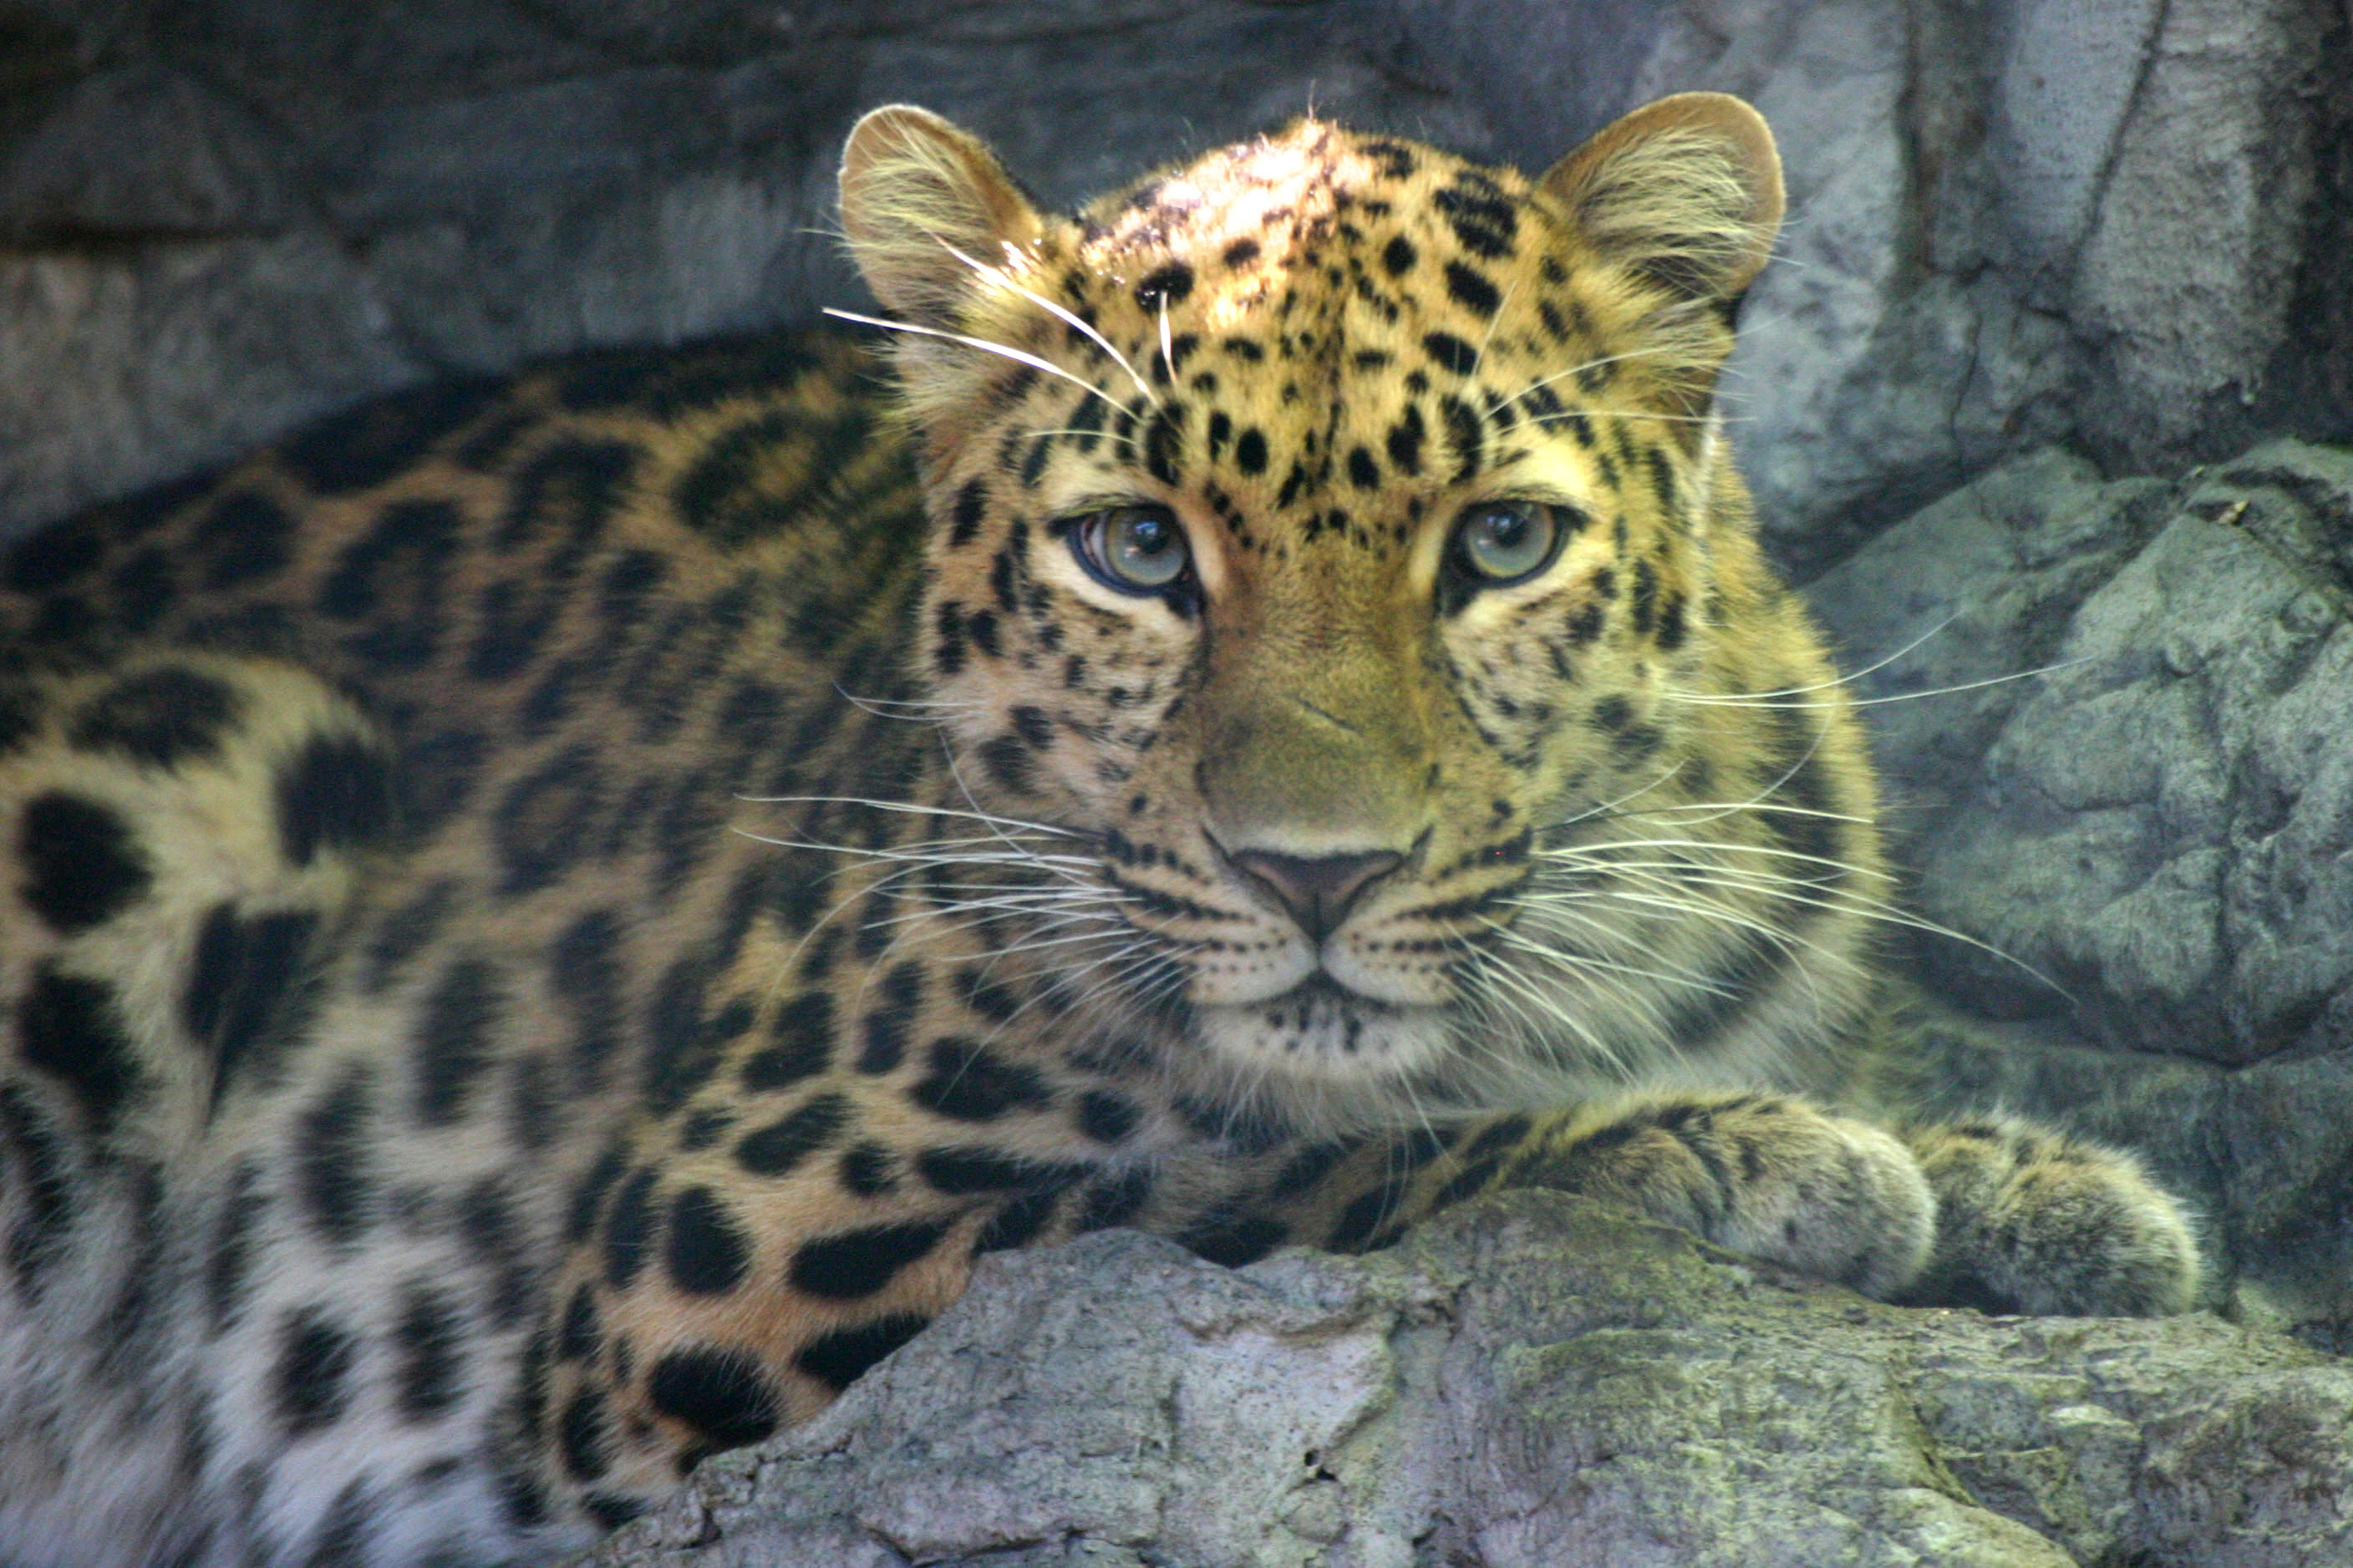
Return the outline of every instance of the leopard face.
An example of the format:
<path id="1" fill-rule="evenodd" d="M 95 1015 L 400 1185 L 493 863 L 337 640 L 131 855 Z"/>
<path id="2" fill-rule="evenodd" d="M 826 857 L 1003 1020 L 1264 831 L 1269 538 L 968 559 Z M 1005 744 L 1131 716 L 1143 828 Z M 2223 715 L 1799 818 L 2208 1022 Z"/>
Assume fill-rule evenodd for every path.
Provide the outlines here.
<path id="1" fill-rule="evenodd" d="M 1862 931 L 1879 880 L 1868 769 L 1815 637 L 1761 566 L 1712 397 L 1738 297 L 1765 258 L 1780 211 L 1778 168 L 1762 122 L 1732 100 L 1693 95 L 1630 117 L 1538 179 L 1310 121 L 1148 178 L 1066 220 L 1035 213 L 976 142 L 917 110 L 878 110 L 851 140 L 843 208 L 855 252 L 895 326 L 934 524 L 918 656 L 969 800 L 993 816 L 1061 837 L 1069 915 L 1121 935 L 1097 984 L 1178 1017 L 1193 1067 L 1226 1074 L 1228 1091 L 1389 1116 L 1400 1099 L 1517 1099 L 1691 1069 L 1766 1079 L 1804 1037 L 1836 1033 L 1862 985 Z"/>

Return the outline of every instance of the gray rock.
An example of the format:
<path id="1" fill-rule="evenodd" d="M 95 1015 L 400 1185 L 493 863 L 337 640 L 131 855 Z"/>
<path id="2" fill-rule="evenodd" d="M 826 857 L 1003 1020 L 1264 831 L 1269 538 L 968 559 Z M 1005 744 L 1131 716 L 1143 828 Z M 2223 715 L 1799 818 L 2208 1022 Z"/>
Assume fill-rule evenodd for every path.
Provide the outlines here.
<path id="1" fill-rule="evenodd" d="M 1142 1236 L 1111 1232 L 1060 1248 L 990 1258 L 963 1301 L 800 1432 L 705 1464 L 670 1509 L 628 1529 L 586 1561 L 599 1568 L 1140 1564 L 1181 1568 L 1463 1564 L 1609 1568 L 1890 1564 L 2020 1568 L 2147 1561 L 2192 1568 L 2334 1562 L 2353 1552 L 2353 1372 L 2304 1345 L 2197 1316 L 2163 1321 L 1989 1320 L 1968 1311 L 1902 1311 L 1775 1275 L 1662 1228 L 1550 1194 L 1521 1193 L 1469 1205 L 1369 1259 L 1293 1253 L 1231 1273 Z"/>
<path id="2" fill-rule="evenodd" d="M 2074 236 L 2072 269 L 2047 251 L 2073 332 L 2092 342 L 2090 429 L 2141 457 L 2195 447 L 2219 457 L 2209 425 L 2226 398 L 2251 398 L 2290 330 L 2286 316 L 2320 128 L 2304 94 L 2285 90 L 2318 61 L 2331 8 L 2315 0 L 2177 0 L 2159 8 L 2142 58 L 2147 63 L 2094 171 L 2097 206 Z M 2013 59 L 2005 77 L 2024 79 L 2046 102 L 2070 91 L 2067 58 Z M 2071 51 L 2094 52 L 2107 5 L 2067 0 Z M 2065 120 L 2056 115 L 2046 142 L 2064 142 Z M 2012 186 L 2030 186 L 2032 171 L 2019 170 Z M 2035 16 L 2056 7 L 2043 0 Z"/>
<path id="3" fill-rule="evenodd" d="M 2078 1017 L 2117 1046 L 2240 1064 L 2286 1050 L 2310 1054 L 2353 1047 L 2353 753 L 2343 744 L 2346 716 L 2353 711 L 2353 601 L 2338 566 L 2305 552 L 2353 522 L 2353 458 L 2285 441 L 2263 447 L 2197 482 L 2147 545 L 2075 612 L 2052 669 L 2006 721 L 1966 802 L 1943 823 L 1924 860 L 1920 900 L 1930 915 L 1977 933 L 2050 974 L 2076 995 Z"/>
<path id="4" fill-rule="evenodd" d="M 324 407 L 417 378 L 420 366 L 393 341 L 387 310 L 364 271 L 326 237 L 300 232 L 275 238 L 230 238 L 142 247 L 103 258 L 0 253 L 0 512 L 31 520 L 58 510 L 60 500 L 108 492 L 123 475 L 153 479 L 257 444 Z"/>
<path id="5" fill-rule="evenodd" d="M 2038 443 L 2066 439 L 2132 468 L 2168 468 L 2235 449 L 2266 427 L 2342 434 L 2353 428 L 2353 399 L 2308 363 L 2344 356 L 2347 322 L 2319 289 L 2295 309 L 2298 276 L 2334 275 L 2339 260 L 2310 239 L 2316 148 L 2353 119 L 2353 104 L 2324 89 L 2348 77 L 2347 32 L 2323 0 L 2202 0 L 2168 5 L 2109 0 L 1736 5 L 1680 6 L 1632 94 L 1702 86 L 1751 95 L 1775 126 L 1787 152 L 1792 207 L 1781 259 L 1753 289 L 1732 374 L 1742 454 L 1778 554 L 1809 573 L 1969 474 Z M 2295 400 L 2265 400 L 2273 384 L 2301 389 Z"/>
<path id="6" fill-rule="evenodd" d="M 2281 440 L 2175 485 L 2144 479 L 2102 483 L 2085 462 L 2053 452 L 2017 459 L 1898 525 L 1812 585 L 1814 605 L 1847 647 L 1890 784 L 1898 854 L 1917 868 L 1914 906 L 1965 940 L 1923 935 L 1914 954 L 1937 988 L 1982 1018 L 2039 1021 L 2035 1028 L 1937 1037 L 1924 1077 L 1953 1104 L 2004 1104 L 2135 1145 L 2206 1212 L 2222 1264 L 2281 1293 L 2289 1315 L 2353 1319 L 2353 1177 L 2342 1130 L 2353 1113 L 2353 750 L 2344 742 L 2353 703 L 2353 454 Z"/>
<path id="7" fill-rule="evenodd" d="M 72 85 L 19 147 L 0 179 L 0 236 L 21 244 L 93 231 L 167 234 L 193 240 L 287 227 L 296 219 L 290 183 L 268 127 L 185 75 L 149 63 L 98 71 Z"/>

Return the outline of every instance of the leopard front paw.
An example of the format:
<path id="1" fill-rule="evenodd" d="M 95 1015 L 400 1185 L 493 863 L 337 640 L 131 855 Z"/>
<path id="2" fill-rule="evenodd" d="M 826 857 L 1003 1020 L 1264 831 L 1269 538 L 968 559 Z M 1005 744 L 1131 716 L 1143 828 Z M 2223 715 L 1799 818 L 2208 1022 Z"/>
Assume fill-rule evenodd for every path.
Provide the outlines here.
<path id="1" fill-rule="evenodd" d="M 2202 1277 L 2199 1248 L 2189 1220 L 2177 1201 L 2151 1182 L 2132 1156 L 2007 1117 L 1911 1128 L 1905 1135 L 1936 1195 L 1941 1217 L 1935 1257 L 1905 1299 L 2033 1315 L 2155 1316 L 2184 1311 L 2196 1303 Z"/>
<path id="2" fill-rule="evenodd" d="M 1915 1159 L 1903 1142 L 1886 1131 L 1778 1096 L 1746 1095 L 1716 1100 L 1679 1100 L 1623 1109 L 1577 1129 L 1517 1173 L 1514 1183 L 1581 1192 L 1693 1231 L 1720 1246 L 1883 1299 L 1892 1299 L 1913 1280 L 1929 1259 L 1936 1230 L 1936 1203 Z"/>

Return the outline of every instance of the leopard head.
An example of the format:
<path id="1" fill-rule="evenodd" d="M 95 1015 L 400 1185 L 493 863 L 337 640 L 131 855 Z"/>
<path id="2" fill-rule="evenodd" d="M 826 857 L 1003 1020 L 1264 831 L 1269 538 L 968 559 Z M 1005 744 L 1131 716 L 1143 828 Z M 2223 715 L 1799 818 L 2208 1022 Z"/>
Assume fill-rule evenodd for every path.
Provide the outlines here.
<path id="1" fill-rule="evenodd" d="M 1051 839 L 1071 882 L 1071 963 L 1099 969 L 1103 987 L 1178 1004 L 1187 1051 L 1239 1083 L 1331 1107 L 1433 1097 L 1493 1103 L 1704 1067 L 1756 1077 L 1810 1031 L 1836 1031 L 1861 994 L 1862 912 L 1879 876 L 1868 767 L 1817 637 L 1758 558 L 1748 501 L 1728 459 L 1715 395 L 1737 301 L 1766 260 L 1783 207 L 1778 157 L 1762 119 L 1736 99 L 1697 93 L 1661 100 L 1609 127 L 1538 178 L 1311 120 L 1157 173 L 1067 217 L 1039 212 L 977 140 L 918 108 L 878 109 L 853 131 L 841 172 L 842 215 L 853 254 L 889 319 L 932 519 L 918 663 L 976 807 Z"/>

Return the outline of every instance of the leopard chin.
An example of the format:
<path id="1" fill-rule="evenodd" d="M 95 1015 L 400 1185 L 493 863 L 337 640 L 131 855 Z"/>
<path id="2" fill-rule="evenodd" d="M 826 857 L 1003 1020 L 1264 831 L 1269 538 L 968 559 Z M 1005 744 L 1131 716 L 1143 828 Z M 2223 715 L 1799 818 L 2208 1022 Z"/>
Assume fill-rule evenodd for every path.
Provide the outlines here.
<path id="1" fill-rule="evenodd" d="M 1626 1092 L 1633 1085 L 1624 1066 L 1572 1047 L 1549 1053 L 1509 1050 L 1460 1005 L 1396 1005 L 1362 995 L 1321 972 L 1274 999 L 1249 1005 L 1195 1005 L 1188 1012 L 1194 1057 L 1186 1078 L 1217 1101 L 1310 1138 L 1346 1137 L 1386 1127 L 1429 1124 L 1502 1109 L 1538 1107 Z"/>
<path id="2" fill-rule="evenodd" d="M 1366 1083 L 1412 1079 L 1439 1068 L 1451 1052 L 1453 1033 L 1443 1007 L 1391 1004 L 1346 988 L 1320 969 L 1282 994 L 1256 1004 L 1197 1005 L 1193 1012 L 1197 1039 L 1212 1056 L 1269 1076 L 1314 1082 Z"/>

